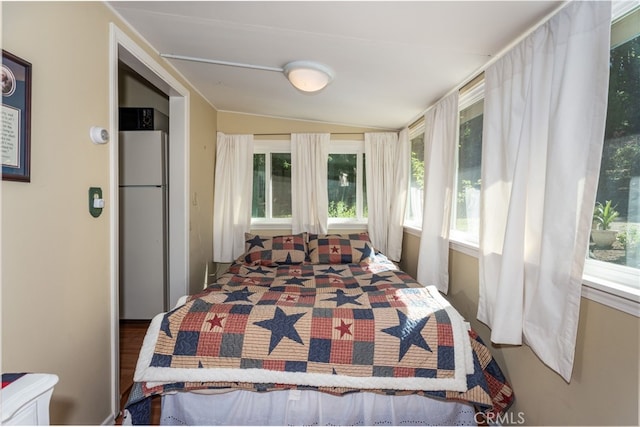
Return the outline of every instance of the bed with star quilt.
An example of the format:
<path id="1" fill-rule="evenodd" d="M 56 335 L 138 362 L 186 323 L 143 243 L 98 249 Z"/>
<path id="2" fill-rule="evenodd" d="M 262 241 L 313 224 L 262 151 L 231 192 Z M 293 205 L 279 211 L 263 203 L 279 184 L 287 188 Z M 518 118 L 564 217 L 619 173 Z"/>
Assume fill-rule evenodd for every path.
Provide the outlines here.
<path id="1" fill-rule="evenodd" d="M 387 395 L 414 395 L 470 403 L 482 411 L 497 414 L 507 409 L 514 398 L 512 390 L 487 348 L 454 308 L 433 287 L 420 284 L 399 269 L 382 254 L 376 254 L 366 234 L 350 235 L 303 235 L 264 237 L 247 234 L 246 252 L 214 283 L 197 295 L 183 297 L 173 310 L 160 314 L 153 319 L 144 341 L 134 376 L 135 383 L 127 407 L 131 423 L 148 424 L 148 398 L 152 395 L 203 390 L 234 390 L 269 391 L 299 389 L 341 395 L 357 392 L 369 392 Z"/>

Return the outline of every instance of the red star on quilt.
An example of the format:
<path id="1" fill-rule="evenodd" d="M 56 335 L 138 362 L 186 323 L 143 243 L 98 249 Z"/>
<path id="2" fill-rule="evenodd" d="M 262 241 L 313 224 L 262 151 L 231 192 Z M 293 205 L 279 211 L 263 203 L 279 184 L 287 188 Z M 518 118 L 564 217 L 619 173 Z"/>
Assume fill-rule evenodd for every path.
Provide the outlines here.
<path id="1" fill-rule="evenodd" d="M 348 324 L 344 322 L 345 321 L 341 319 L 341 325 L 334 328 L 335 329 L 340 331 L 340 338 L 341 338 L 346 334 L 352 335 L 351 331 L 350 333 L 350 328 L 352 325 L 352 323 Z"/>
<path id="2" fill-rule="evenodd" d="M 331 249 L 332 253 L 339 253 L 339 248 L 337 246 L 333 246 Z"/>
<path id="3" fill-rule="evenodd" d="M 295 301 L 296 299 L 295 297 L 291 295 L 287 295 L 285 299 L 287 301 Z"/>
<path id="4" fill-rule="evenodd" d="M 225 317 L 219 316 L 216 314 L 215 314 L 213 319 L 210 319 L 206 321 L 211 324 L 211 329 L 209 330 L 213 330 L 214 327 L 218 326 L 222 328 L 222 319 L 223 321 Z"/>

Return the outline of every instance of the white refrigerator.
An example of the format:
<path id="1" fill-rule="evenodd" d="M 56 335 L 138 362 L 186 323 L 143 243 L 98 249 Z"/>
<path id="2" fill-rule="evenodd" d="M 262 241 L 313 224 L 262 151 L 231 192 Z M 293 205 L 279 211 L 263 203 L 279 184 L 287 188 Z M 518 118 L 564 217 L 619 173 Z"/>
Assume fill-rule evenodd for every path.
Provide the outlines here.
<path id="1" fill-rule="evenodd" d="M 119 254 L 119 269 L 120 319 L 151 319 L 157 314 L 166 310 L 167 296 L 168 261 L 167 257 L 168 239 L 168 195 L 167 174 L 168 164 L 167 152 L 168 137 L 164 131 L 121 131 L 119 135 Z"/>

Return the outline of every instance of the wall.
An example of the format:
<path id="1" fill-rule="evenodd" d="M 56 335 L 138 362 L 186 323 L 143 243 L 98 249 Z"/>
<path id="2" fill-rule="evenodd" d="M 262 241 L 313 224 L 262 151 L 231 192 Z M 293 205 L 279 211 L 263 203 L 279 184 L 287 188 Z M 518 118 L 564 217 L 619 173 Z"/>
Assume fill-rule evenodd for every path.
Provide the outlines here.
<path id="1" fill-rule="evenodd" d="M 213 210 L 214 176 L 216 150 L 217 112 L 200 97 L 191 96 L 191 130 L 192 128 L 190 151 L 190 211 L 189 234 L 190 245 L 189 256 L 190 261 L 189 270 L 189 294 L 198 293 L 204 287 L 208 274 L 213 271 L 211 263 L 213 259 Z M 193 129 L 200 129 L 197 135 L 193 133 Z"/>
<path id="2" fill-rule="evenodd" d="M 332 139 L 358 139 L 363 140 L 362 132 L 373 132 L 390 131 L 378 129 L 326 123 L 300 120 L 295 120 L 280 118 L 254 115 L 223 111 L 218 111 L 218 130 L 227 134 L 285 134 L 282 136 L 287 136 L 291 133 L 318 133 L 322 132 L 337 133 L 352 133 L 355 135 L 343 135 L 332 137 Z M 280 136 L 273 136 L 263 137 L 257 136 L 256 139 L 274 139 Z"/>
<path id="3" fill-rule="evenodd" d="M 51 424 L 98 424 L 113 421 L 111 381 L 112 352 L 110 346 L 111 321 L 110 216 L 107 208 L 98 219 L 89 216 L 87 194 L 89 186 L 101 186 L 105 195 L 110 194 L 109 180 L 110 168 L 109 144 L 98 146 L 89 141 L 90 126 L 109 127 L 109 22 L 115 22 L 161 64 L 166 62 L 128 30 L 103 2 L 2 2 L 2 44 L 5 49 L 33 64 L 33 83 L 31 145 L 31 183 L 2 182 L 2 284 L 1 317 L 2 371 L 51 372 L 61 377 L 51 400 Z M 190 91 L 191 189 L 199 194 L 213 194 L 213 154 L 215 150 L 216 111 L 194 91 Z M 203 275 L 205 265 L 211 258 L 211 203 L 203 202 L 191 207 L 190 214 L 193 229 L 201 229 L 201 243 L 192 232 L 190 245 L 192 277 Z M 175 76 L 183 85 L 190 87 L 181 77 Z"/>
<path id="4" fill-rule="evenodd" d="M 120 107 L 145 107 L 154 108 L 165 115 L 169 116 L 169 99 L 167 95 L 147 81 L 124 63 L 119 63 L 118 72 L 118 103 Z"/>
<path id="5" fill-rule="evenodd" d="M 639 425 L 639 379 L 640 319 L 582 297 L 573 376 L 569 384 L 542 363 L 528 346 L 491 346 L 492 353 L 499 363 L 513 387 L 516 400 L 510 411 L 514 420 L 518 420 L 520 412 L 527 425 Z M 490 343 L 490 330 L 476 319 L 479 289 L 478 272 L 478 259 L 451 249 L 449 262 L 450 280 L 448 299 L 472 325 L 486 343 Z M 419 238 L 405 232 L 401 268 L 414 277 L 417 269 Z"/>

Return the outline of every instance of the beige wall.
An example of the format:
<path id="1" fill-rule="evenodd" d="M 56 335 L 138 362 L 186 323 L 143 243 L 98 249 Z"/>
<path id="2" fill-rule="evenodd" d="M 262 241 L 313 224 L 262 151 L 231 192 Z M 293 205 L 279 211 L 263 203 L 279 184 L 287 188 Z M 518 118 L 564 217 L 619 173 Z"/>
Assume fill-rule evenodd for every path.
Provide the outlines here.
<path id="1" fill-rule="evenodd" d="M 340 135 L 332 136 L 332 139 L 363 139 L 362 132 L 369 132 L 384 131 L 384 130 L 318 122 L 286 119 L 222 111 L 218 111 L 218 130 L 228 134 L 279 134 L 302 133 L 307 132 L 352 133 L 355 135 Z M 263 138 L 270 139 L 277 138 L 272 136 Z M 262 138 L 258 135 L 257 138 Z"/>
<path id="2" fill-rule="evenodd" d="M 189 231 L 190 247 L 189 284 L 188 293 L 196 293 L 203 288 L 207 275 L 213 271 L 211 265 L 213 257 L 213 210 L 214 176 L 216 149 L 217 112 L 200 97 L 193 96 L 192 91 L 191 106 L 191 124 L 190 165 L 190 216 Z M 198 131 L 194 134 L 194 130 Z"/>
<path id="3" fill-rule="evenodd" d="M 582 297 L 573 376 L 570 384 L 544 365 L 527 346 L 492 346 L 492 351 L 513 387 L 517 399 L 510 411 L 514 420 L 518 420 L 520 412 L 527 425 L 639 425 L 640 333 L 640 319 Z M 478 262 L 476 258 L 450 250 L 450 285 L 448 299 L 472 325 L 486 343 L 490 343 L 490 330 L 476 319 L 479 289 L 478 280 Z M 415 277 L 419 242 L 419 237 L 404 233 L 402 269 Z"/>
<path id="4" fill-rule="evenodd" d="M 51 423 L 56 424 L 99 424 L 112 418 L 110 330 L 111 326 L 110 218 L 107 208 L 98 219 L 89 216 L 87 194 L 90 186 L 101 186 L 109 204 L 110 144 L 95 145 L 88 139 L 91 126 L 109 127 L 109 22 L 116 22 L 132 39 L 137 40 L 102 2 L 2 2 L 2 44 L 5 49 L 33 64 L 31 183 L 2 182 L 2 299 L 1 303 L 2 371 L 52 372 L 61 377 L 51 401 Z M 211 259 L 211 226 L 212 204 L 207 200 L 213 191 L 213 165 L 216 124 L 215 110 L 192 90 L 190 134 L 190 191 L 198 193 L 198 204 L 191 204 L 190 277 L 203 277 L 205 264 Z M 145 46 L 146 51 L 160 64 L 165 61 Z M 189 87 L 178 75 L 174 77 Z"/>
<path id="5" fill-rule="evenodd" d="M 160 112 L 168 116 L 170 112 L 169 109 L 169 96 L 165 94 L 123 63 L 120 63 L 118 70 L 118 103 L 120 107 L 144 107 L 155 108 Z"/>

